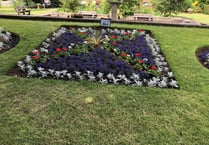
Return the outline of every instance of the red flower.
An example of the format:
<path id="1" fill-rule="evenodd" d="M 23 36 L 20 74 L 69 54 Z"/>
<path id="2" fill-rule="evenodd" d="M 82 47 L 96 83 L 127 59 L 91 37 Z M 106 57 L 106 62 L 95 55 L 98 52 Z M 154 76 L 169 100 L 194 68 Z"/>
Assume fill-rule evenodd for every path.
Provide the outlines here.
<path id="1" fill-rule="evenodd" d="M 139 53 L 135 53 L 135 55 L 139 57 L 141 54 Z"/>
<path id="2" fill-rule="evenodd" d="M 122 53 L 121 55 L 122 57 L 126 57 L 128 55 L 126 53 Z"/>
<path id="3" fill-rule="evenodd" d="M 151 69 L 156 70 L 158 68 L 156 66 L 152 66 Z"/>
<path id="4" fill-rule="evenodd" d="M 118 44 L 116 42 L 112 42 L 113 46 L 114 45 Z"/>
<path id="5" fill-rule="evenodd" d="M 128 32 L 124 33 L 127 35 L 130 35 L 130 33 Z"/>
<path id="6" fill-rule="evenodd" d="M 59 48 L 57 48 L 56 51 L 59 52 L 62 50 Z"/>
<path id="7" fill-rule="evenodd" d="M 38 56 L 33 56 L 33 59 L 38 59 Z"/>
<path id="8" fill-rule="evenodd" d="M 86 34 L 86 32 L 81 32 L 82 34 Z"/>
<path id="9" fill-rule="evenodd" d="M 74 28 L 70 26 L 71 27 L 67 27 L 70 29 Z"/>
<path id="10" fill-rule="evenodd" d="M 138 32 L 143 32 L 143 30 L 139 29 Z"/>
<path id="11" fill-rule="evenodd" d="M 142 64 L 143 62 L 143 60 L 139 60 L 139 63 Z"/>
<path id="12" fill-rule="evenodd" d="M 36 54 L 40 54 L 40 52 L 39 51 L 35 51 L 32 53 Z"/>
<path id="13" fill-rule="evenodd" d="M 111 38 L 115 38 L 117 37 L 113 35 L 112 37 L 111 35 Z"/>
<path id="14" fill-rule="evenodd" d="M 66 48 L 62 48 L 62 50 L 66 51 L 68 49 Z"/>

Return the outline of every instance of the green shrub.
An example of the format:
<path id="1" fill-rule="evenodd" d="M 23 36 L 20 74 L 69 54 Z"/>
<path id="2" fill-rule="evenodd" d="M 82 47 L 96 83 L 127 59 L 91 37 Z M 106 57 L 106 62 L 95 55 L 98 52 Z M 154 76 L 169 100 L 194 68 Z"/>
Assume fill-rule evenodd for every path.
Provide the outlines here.
<path id="1" fill-rule="evenodd" d="M 201 13 L 202 11 L 201 7 L 197 6 L 194 7 L 194 12 L 197 13 Z"/>
<path id="2" fill-rule="evenodd" d="M 203 13 L 208 14 L 209 14 L 209 5 L 204 5 Z"/>

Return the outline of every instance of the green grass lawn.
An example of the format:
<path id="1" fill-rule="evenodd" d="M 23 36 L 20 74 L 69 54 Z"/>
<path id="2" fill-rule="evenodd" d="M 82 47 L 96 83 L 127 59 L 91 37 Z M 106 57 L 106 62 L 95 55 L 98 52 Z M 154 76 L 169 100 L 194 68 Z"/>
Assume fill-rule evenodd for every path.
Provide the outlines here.
<path id="1" fill-rule="evenodd" d="M 198 47 L 209 45 L 209 29 L 191 28 L 167 27 L 157 26 L 114 24 L 112 26 L 128 28 L 147 29 L 151 30 L 154 34 L 158 41 L 166 58 L 180 85 L 181 89 L 165 89 L 145 87 L 137 87 L 121 85 L 106 85 L 84 81 L 78 82 L 48 79 L 28 78 L 21 78 L 5 75 L 7 71 L 13 67 L 17 61 L 23 58 L 36 47 L 53 31 L 63 24 L 67 25 L 94 26 L 100 24 L 90 23 L 56 22 L 29 21 L 0 19 L 0 26 L 9 31 L 14 32 L 20 35 L 20 42 L 16 47 L 5 53 L 0 54 L 0 140 L 0 144 L 4 145 L 17 144 L 71 144 L 82 145 L 86 144 L 99 145 L 107 145 L 111 144 L 126 145 L 141 145 L 153 144 L 160 145 L 164 144 L 173 145 L 204 145 L 208 144 L 209 138 L 209 70 L 203 67 L 196 59 L 195 52 Z M 93 97 L 93 103 L 88 103 L 84 100 L 89 97 Z"/>
<path id="2" fill-rule="evenodd" d="M 58 10 L 55 8 L 47 8 L 43 9 L 30 9 L 31 11 L 31 15 L 44 14 L 46 14 L 51 12 L 55 12 Z M 17 14 L 17 13 L 13 7 L 0 7 L 0 14 Z"/>
<path id="3" fill-rule="evenodd" d="M 209 24 L 209 15 L 204 14 L 200 13 L 195 13 L 191 14 L 185 13 L 180 13 L 176 16 L 179 16 L 189 18 L 196 21 L 206 24 Z"/>

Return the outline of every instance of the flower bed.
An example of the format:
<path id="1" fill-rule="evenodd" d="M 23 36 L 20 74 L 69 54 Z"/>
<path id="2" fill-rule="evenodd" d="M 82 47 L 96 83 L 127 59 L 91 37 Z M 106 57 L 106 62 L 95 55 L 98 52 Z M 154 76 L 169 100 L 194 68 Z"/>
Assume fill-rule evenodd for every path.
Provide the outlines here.
<path id="1" fill-rule="evenodd" d="M 124 84 L 131 85 L 156 87 L 169 88 L 179 88 L 174 76 L 167 63 L 165 58 L 162 54 L 156 40 L 152 37 L 150 31 L 140 30 L 129 30 L 113 28 L 100 29 L 99 27 L 74 27 L 62 26 L 46 39 L 39 47 L 35 49 L 23 60 L 18 62 L 17 64 L 20 70 L 25 73 L 29 77 L 52 78 L 70 80 L 87 80 L 104 83 Z"/>
<path id="2" fill-rule="evenodd" d="M 202 65 L 209 69 L 209 47 L 205 47 L 198 49 L 196 53 L 196 55 L 198 59 Z"/>
<path id="3" fill-rule="evenodd" d="M 15 47 L 15 46 L 19 41 L 19 37 L 12 33 L 4 31 L 1 27 L 0 30 L 0 53 L 2 53 L 9 50 L 10 49 L 14 47 Z"/>

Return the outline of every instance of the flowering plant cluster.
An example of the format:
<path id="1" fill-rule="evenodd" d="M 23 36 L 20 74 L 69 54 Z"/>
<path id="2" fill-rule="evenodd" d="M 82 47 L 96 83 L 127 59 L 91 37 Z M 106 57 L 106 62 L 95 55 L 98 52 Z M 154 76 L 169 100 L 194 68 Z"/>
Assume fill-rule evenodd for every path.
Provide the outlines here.
<path id="1" fill-rule="evenodd" d="M 156 40 L 152 37 L 148 31 L 140 30 L 129 30 L 113 28 L 114 29 L 108 28 L 102 29 L 95 27 L 96 28 L 86 27 L 71 27 L 63 26 L 56 31 L 41 44 L 37 49 L 33 50 L 31 54 L 27 55 L 23 61 L 18 61 L 17 66 L 30 77 L 35 76 L 43 78 L 50 77 L 59 79 L 88 80 L 104 83 L 124 84 L 128 84 L 142 86 L 177 88 L 179 87 L 170 68 L 169 68 L 165 58 L 160 51 L 160 48 Z"/>
<path id="2" fill-rule="evenodd" d="M 198 55 L 198 57 L 200 61 L 203 65 L 209 69 L 209 48 L 202 50 Z"/>
<path id="3" fill-rule="evenodd" d="M 16 45 L 18 41 L 18 38 L 16 37 L 11 33 L 3 30 L 3 28 L 0 28 L 0 52 L 2 52 L 8 50 Z"/>

